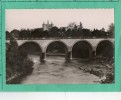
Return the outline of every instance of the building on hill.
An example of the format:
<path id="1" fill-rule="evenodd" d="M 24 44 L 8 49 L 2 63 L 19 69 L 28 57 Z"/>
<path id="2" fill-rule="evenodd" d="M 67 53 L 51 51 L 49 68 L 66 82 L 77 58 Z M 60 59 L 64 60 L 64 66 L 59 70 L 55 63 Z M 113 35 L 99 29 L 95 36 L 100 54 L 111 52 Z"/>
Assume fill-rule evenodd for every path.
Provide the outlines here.
<path id="1" fill-rule="evenodd" d="M 49 21 L 47 21 L 47 24 L 43 23 L 42 26 L 43 30 L 46 31 L 47 30 L 48 31 L 53 27 L 53 23 L 51 22 L 50 24 Z"/>

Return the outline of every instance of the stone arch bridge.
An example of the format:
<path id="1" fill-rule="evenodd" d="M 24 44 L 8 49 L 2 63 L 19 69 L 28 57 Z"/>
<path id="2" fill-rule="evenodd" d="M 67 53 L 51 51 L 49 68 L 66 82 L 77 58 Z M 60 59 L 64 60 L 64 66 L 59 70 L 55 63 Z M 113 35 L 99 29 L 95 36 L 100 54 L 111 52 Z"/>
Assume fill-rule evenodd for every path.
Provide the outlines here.
<path id="1" fill-rule="evenodd" d="M 47 48 L 50 44 L 58 42 L 64 44 L 67 49 L 66 59 L 72 59 L 72 50 L 75 44 L 76 45 L 78 43 L 85 43 L 90 47 L 90 51 L 89 52 L 91 58 L 93 52 L 94 57 L 95 55 L 96 57 L 96 53 L 97 47 L 100 46 L 98 45 L 102 43 L 106 43 L 106 42 L 112 45 L 114 49 L 114 39 L 112 38 L 95 38 L 97 39 L 93 38 L 95 39 L 27 39 L 17 40 L 18 45 L 19 47 L 27 43 L 34 43 L 38 45 L 41 50 L 42 54 L 41 55 L 41 59 L 45 60 L 46 58 L 46 54 Z M 8 39 L 7 42 L 9 42 Z"/>

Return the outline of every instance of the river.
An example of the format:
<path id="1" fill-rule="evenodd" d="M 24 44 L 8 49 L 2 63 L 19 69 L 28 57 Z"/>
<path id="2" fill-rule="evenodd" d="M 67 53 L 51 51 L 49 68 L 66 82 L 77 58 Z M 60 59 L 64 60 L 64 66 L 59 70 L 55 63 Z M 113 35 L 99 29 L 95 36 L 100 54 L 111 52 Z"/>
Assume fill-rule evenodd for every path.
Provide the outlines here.
<path id="1" fill-rule="evenodd" d="M 78 59 L 74 59 L 69 61 L 66 61 L 64 57 L 53 56 L 49 56 L 47 57 L 45 62 L 40 62 L 39 57 L 40 56 L 35 55 L 31 55 L 31 57 L 34 63 L 33 68 L 34 68 L 32 73 L 31 74 L 27 76 L 22 79 L 21 84 L 87 84 L 87 83 L 91 84 L 95 83 L 99 83 L 99 77 L 98 77 L 94 75 L 89 73 L 85 73 L 84 71 L 79 69 L 79 67 L 80 67 L 85 63 L 89 61 L 83 61 Z"/>

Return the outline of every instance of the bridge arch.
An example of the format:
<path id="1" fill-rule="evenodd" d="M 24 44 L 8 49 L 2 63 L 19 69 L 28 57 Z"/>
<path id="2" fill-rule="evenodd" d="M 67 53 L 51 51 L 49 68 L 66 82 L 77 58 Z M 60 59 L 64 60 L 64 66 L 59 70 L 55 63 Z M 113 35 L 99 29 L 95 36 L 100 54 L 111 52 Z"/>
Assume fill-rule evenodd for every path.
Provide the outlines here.
<path id="1" fill-rule="evenodd" d="M 73 45 L 71 49 L 72 53 L 72 58 L 90 58 L 92 55 L 93 50 L 92 45 L 91 43 L 86 40 L 78 40 L 80 41 L 76 41 Z"/>
<path id="2" fill-rule="evenodd" d="M 18 47 L 19 51 L 20 49 L 25 52 L 29 54 L 33 54 L 31 53 L 35 54 L 40 55 L 40 59 L 42 54 L 43 49 L 42 48 L 39 44 L 40 43 L 38 43 L 34 41 L 28 41 L 23 43 Z"/>
<path id="3" fill-rule="evenodd" d="M 62 44 L 67 48 L 65 49 L 69 50 L 69 48 L 66 43 L 62 41 L 56 40 L 57 41 L 52 41 L 47 44 L 47 46 L 46 46 L 44 51 L 46 52 L 49 45 L 53 44 L 51 43 L 56 43 L 57 42 Z"/>
<path id="4" fill-rule="evenodd" d="M 108 40 L 101 40 L 96 46 L 96 56 L 99 57 L 105 57 L 112 58 L 114 55 L 114 43 L 112 41 Z"/>
<path id="5" fill-rule="evenodd" d="M 50 44 L 49 42 L 45 48 L 45 52 L 47 55 L 50 51 L 52 53 L 53 51 L 53 54 L 57 55 L 57 52 L 59 56 L 59 52 L 62 56 L 62 52 L 66 57 L 67 51 L 68 53 L 69 48 L 65 42 L 61 41 L 57 41 L 59 40 L 55 41 L 51 41 Z"/>

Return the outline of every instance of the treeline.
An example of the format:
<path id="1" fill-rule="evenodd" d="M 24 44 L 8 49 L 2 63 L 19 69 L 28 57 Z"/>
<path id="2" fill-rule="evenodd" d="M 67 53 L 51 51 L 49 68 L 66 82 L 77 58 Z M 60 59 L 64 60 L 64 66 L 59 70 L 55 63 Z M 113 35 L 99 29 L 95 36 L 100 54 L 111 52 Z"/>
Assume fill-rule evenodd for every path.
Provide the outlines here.
<path id="1" fill-rule="evenodd" d="M 31 72 L 32 72 L 32 70 L 33 62 L 28 58 L 26 53 L 19 50 L 18 51 L 18 47 L 17 43 L 13 37 L 11 36 L 10 40 L 10 44 L 6 44 L 6 82 L 9 83 L 14 83 L 14 81 L 12 80 L 17 79 L 15 80 L 19 79 L 20 76 L 27 74 Z"/>
<path id="2" fill-rule="evenodd" d="M 92 30 L 83 28 L 81 24 L 79 27 L 79 25 L 77 26 L 76 24 L 72 23 L 67 27 L 63 27 L 59 28 L 55 26 L 53 27 L 49 30 L 43 30 L 43 28 L 29 29 L 23 29 L 19 30 L 15 29 L 10 32 L 6 31 L 6 38 L 9 39 L 10 39 L 10 34 L 11 34 L 16 38 L 20 39 L 25 38 L 99 38 L 114 37 L 114 25 L 112 22 L 109 26 L 109 28 L 106 32 L 104 28 L 100 29 L 102 30 L 96 29 Z"/>

